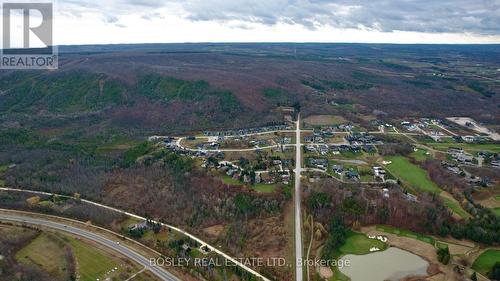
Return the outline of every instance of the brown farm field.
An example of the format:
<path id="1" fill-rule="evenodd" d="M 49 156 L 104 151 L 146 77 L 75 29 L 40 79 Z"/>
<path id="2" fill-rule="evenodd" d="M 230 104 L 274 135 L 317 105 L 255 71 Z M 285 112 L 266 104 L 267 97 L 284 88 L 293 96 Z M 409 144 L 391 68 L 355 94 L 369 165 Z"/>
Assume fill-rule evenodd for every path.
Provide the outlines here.
<path id="1" fill-rule="evenodd" d="M 303 121 L 306 125 L 317 126 L 328 125 L 341 124 L 347 122 L 342 116 L 328 115 L 311 115 L 304 119 Z"/>

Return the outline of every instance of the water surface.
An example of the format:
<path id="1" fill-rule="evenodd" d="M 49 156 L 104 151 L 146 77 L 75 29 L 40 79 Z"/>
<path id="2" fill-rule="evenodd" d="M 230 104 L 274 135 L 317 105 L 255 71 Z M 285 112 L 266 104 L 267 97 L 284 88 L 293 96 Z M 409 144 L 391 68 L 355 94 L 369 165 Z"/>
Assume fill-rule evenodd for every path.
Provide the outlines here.
<path id="1" fill-rule="evenodd" d="M 344 274 L 351 278 L 351 281 L 378 281 L 391 280 L 396 281 L 411 275 L 426 276 L 429 263 L 421 257 L 409 252 L 395 247 L 392 247 L 384 251 L 371 253 L 366 255 L 347 255 L 341 258 L 344 260 L 350 260 L 350 266 L 338 269 Z"/>

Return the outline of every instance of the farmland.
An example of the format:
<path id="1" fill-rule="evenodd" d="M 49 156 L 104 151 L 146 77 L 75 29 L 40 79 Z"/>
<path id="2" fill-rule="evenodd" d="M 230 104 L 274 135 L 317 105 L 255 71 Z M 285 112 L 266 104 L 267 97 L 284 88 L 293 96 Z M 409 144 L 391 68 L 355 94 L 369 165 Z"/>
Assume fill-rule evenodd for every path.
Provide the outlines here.
<path id="1" fill-rule="evenodd" d="M 22 263 L 28 265 L 36 265 L 40 267 L 45 271 L 58 278 L 69 278 L 68 271 L 69 261 L 66 260 L 64 248 L 59 245 L 60 241 L 57 241 L 57 237 L 43 233 L 42 233 L 28 245 L 16 253 L 16 259 Z"/>
<path id="2" fill-rule="evenodd" d="M 135 264 L 113 252 L 108 249 L 104 249 L 88 241 L 57 232 L 35 230 L 23 226 L 9 225 L 2 224 L 0 227 L 0 233 L 2 236 L 0 239 L 0 245 L 16 245 L 17 250 L 9 253 L 5 252 L 6 256 L 7 264 L 3 265 L 18 268 L 19 272 L 16 274 L 31 274 L 24 269 L 30 269 L 39 275 L 37 280 L 70 280 L 78 276 L 79 280 L 92 281 L 98 279 L 113 278 L 113 280 L 125 280 L 134 273 L 140 270 Z M 4 276 L 9 276 L 10 270 L 8 269 L 3 271 Z"/>

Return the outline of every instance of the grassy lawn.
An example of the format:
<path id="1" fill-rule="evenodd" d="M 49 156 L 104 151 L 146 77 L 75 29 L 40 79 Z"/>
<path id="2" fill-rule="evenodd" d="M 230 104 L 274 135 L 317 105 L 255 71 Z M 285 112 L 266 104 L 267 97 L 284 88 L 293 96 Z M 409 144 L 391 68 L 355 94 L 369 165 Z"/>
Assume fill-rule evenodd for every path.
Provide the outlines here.
<path id="1" fill-rule="evenodd" d="M 132 279 L 134 281 L 158 281 L 161 280 L 157 278 L 155 274 L 154 276 L 151 272 L 147 271 L 144 271 L 142 272 Z"/>
<path id="2" fill-rule="evenodd" d="M 428 157 L 431 157 L 425 153 L 427 153 L 427 150 L 419 149 L 418 150 L 411 153 L 410 156 L 416 160 L 417 161 L 422 162 L 426 160 L 427 160 Z"/>
<path id="3" fill-rule="evenodd" d="M 491 209 L 493 212 L 495 214 L 500 217 L 500 208 L 495 208 Z"/>
<path id="4" fill-rule="evenodd" d="M 385 167 L 393 174 L 399 178 L 404 182 L 414 188 L 424 191 L 439 194 L 441 191 L 437 185 L 429 179 L 427 172 L 419 167 L 411 163 L 409 160 L 402 156 L 393 156 L 386 159 L 393 162 Z"/>
<path id="5" fill-rule="evenodd" d="M 442 196 L 443 199 L 446 206 L 451 209 L 451 210 L 462 218 L 467 218 L 471 216 L 460 206 L 459 202 L 458 202 L 454 199 L 449 198 Z"/>
<path id="6" fill-rule="evenodd" d="M 479 272 L 484 275 L 488 276 L 488 273 L 496 262 L 500 262 L 500 250 L 496 250 L 491 249 L 487 250 L 477 258 L 474 262 L 472 266 L 473 269 Z"/>
<path id="7" fill-rule="evenodd" d="M 4 172 L 8 169 L 8 165 L 0 165 L 0 173 Z"/>
<path id="8" fill-rule="evenodd" d="M 95 151 L 99 153 L 104 153 L 109 152 L 115 150 L 126 150 L 131 148 L 139 144 L 140 143 L 139 141 L 131 140 L 127 139 L 123 137 L 119 137 L 121 138 L 116 138 L 110 142 L 98 147 Z"/>
<path id="9" fill-rule="evenodd" d="M 500 145 L 496 144 L 480 144 L 458 143 L 426 143 L 430 146 L 434 148 L 442 151 L 446 151 L 449 147 L 459 147 L 469 152 L 488 151 L 495 153 L 496 153 L 500 152 Z"/>
<path id="10" fill-rule="evenodd" d="M 361 182 L 371 182 L 375 181 L 374 177 L 370 175 L 363 175 L 365 176 L 361 176 Z"/>
<path id="11" fill-rule="evenodd" d="M 494 197 L 495 199 L 500 201 L 500 195 L 497 195 Z"/>
<path id="12" fill-rule="evenodd" d="M 127 228 L 128 230 L 128 226 L 141 222 L 142 220 L 135 218 L 131 217 L 128 217 L 128 218 L 121 222 L 120 225 L 121 228 L 126 230 Z"/>
<path id="13" fill-rule="evenodd" d="M 101 251 L 79 240 L 72 238 L 68 238 L 69 242 L 73 249 L 73 253 L 78 264 L 79 274 L 82 281 L 93 281 L 99 278 L 102 280 L 106 273 L 108 271 L 119 265 L 116 262 Z"/>
<path id="14" fill-rule="evenodd" d="M 260 183 L 262 184 L 256 184 L 252 186 L 253 189 L 259 192 L 266 193 L 271 193 L 275 191 L 276 187 L 274 184 L 264 184 Z"/>
<path id="15" fill-rule="evenodd" d="M 222 178 L 223 182 L 229 185 L 244 185 L 243 183 L 238 180 L 233 179 L 233 178 L 226 175 L 225 174 Z"/>
<path id="16" fill-rule="evenodd" d="M 25 247 L 15 254 L 15 258 L 22 264 L 36 266 L 49 273 L 62 278 L 66 277 L 66 270 L 67 262 L 65 256 L 65 251 L 62 245 L 57 242 L 55 237 L 50 236 L 45 233 L 42 233 Z"/>
<path id="17" fill-rule="evenodd" d="M 150 240 L 153 244 L 157 242 L 158 241 L 164 242 L 173 240 L 174 236 L 173 238 L 174 235 L 170 235 L 169 231 L 163 230 L 158 233 L 154 233 L 154 231 L 148 230 L 150 231 L 146 231 L 144 235 L 141 239 L 142 240 Z"/>
<path id="18" fill-rule="evenodd" d="M 271 193 L 275 191 L 276 187 L 277 186 L 273 184 L 269 184 L 259 183 L 261 184 L 256 184 L 252 186 L 253 189 L 259 192 L 266 193 Z M 225 184 L 238 186 L 245 185 L 244 183 L 238 180 L 236 180 L 226 175 L 225 174 L 222 178 L 222 179 Z"/>
<path id="19" fill-rule="evenodd" d="M 363 155 L 363 153 L 359 152 L 356 153 L 351 151 L 342 151 L 340 154 L 341 158 L 352 159 L 361 158 Z"/>
<path id="20" fill-rule="evenodd" d="M 370 248 L 375 247 L 383 250 L 387 248 L 387 244 L 380 241 L 376 239 L 372 239 L 368 238 L 365 234 L 359 233 L 353 231 L 349 231 L 346 242 L 339 248 L 341 255 L 351 254 L 358 255 L 370 254 Z"/>
<path id="21" fill-rule="evenodd" d="M 357 166 L 356 168 L 358 171 L 360 175 L 360 178 L 362 182 L 371 182 L 375 181 L 374 176 L 374 174 L 372 168 L 367 166 Z"/>
<path id="22" fill-rule="evenodd" d="M 340 271 L 337 267 L 332 268 L 333 274 L 332 278 L 328 279 L 331 281 L 350 281 L 350 278 L 345 275 L 341 272 Z"/>
<path id="23" fill-rule="evenodd" d="M 435 241 L 432 237 L 417 233 L 407 230 L 385 225 L 377 225 L 376 228 L 377 230 L 393 234 L 400 236 L 406 237 L 419 240 L 428 243 L 432 245 L 435 245 Z"/>
<path id="24" fill-rule="evenodd" d="M 449 247 L 448 244 L 441 242 L 437 241 L 436 243 L 436 247 L 442 249 L 447 249 Z"/>

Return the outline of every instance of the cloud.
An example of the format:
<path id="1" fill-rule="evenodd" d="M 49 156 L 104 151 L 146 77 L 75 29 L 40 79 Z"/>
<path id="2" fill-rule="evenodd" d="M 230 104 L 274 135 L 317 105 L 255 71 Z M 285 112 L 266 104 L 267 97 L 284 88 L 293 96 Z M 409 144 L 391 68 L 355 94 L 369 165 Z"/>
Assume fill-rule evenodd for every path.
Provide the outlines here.
<path id="1" fill-rule="evenodd" d="M 498 38 L 500 34 L 500 0 L 103 0 L 99 1 L 87 0 L 58 0 L 58 6 L 61 14 L 79 19 L 100 17 L 105 24 L 112 24 L 122 27 L 135 27 L 138 23 L 132 20 L 135 17 L 155 25 L 178 23 L 175 19 L 181 19 L 188 23 L 181 23 L 188 27 L 189 23 L 202 24 L 206 27 L 205 23 L 216 24 L 234 30 L 255 30 L 258 26 L 274 29 L 287 25 L 311 31 L 330 29 L 364 31 L 388 33 L 395 32 L 412 32 L 430 34 L 451 34 L 493 37 Z"/>
<path id="2" fill-rule="evenodd" d="M 109 23 L 117 23 L 119 20 L 119 18 L 115 16 L 111 15 L 105 15 L 104 18 L 104 22 Z"/>
<path id="3" fill-rule="evenodd" d="M 186 17 L 193 21 L 217 21 L 222 22 L 233 20 L 271 25 L 282 23 L 302 25 L 308 28 L 316 28 L 320 26 L 329 26 L 337 28 L 364 28 L 387 32 L 398 30 L 407 31 L 440 33 L 444 32 L 455 33 L 470 32 L 480 34 L 500 34 L 500 1 L 495 0 L 351 0 L 237 0 L 188 0 L 182 2 L 182 7 L 190 14 Z"/>

